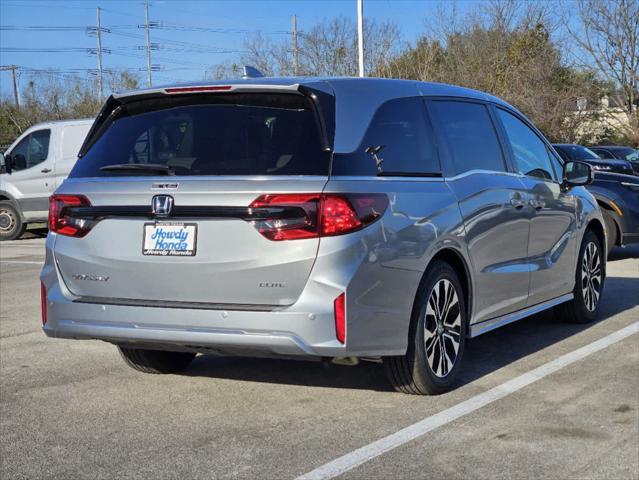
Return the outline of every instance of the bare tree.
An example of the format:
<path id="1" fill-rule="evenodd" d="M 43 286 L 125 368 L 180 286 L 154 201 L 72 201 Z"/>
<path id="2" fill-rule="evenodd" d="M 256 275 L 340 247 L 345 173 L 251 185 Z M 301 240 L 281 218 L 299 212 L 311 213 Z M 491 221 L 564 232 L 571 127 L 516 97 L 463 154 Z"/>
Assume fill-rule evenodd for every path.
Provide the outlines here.
<path id="1" fill-rule="evenodd" d="M 575 41 L 586 53 L 604 76 L 616 84 L 623 98 L 619 98 L 619 104 L 623 104 L 627 112 L 631 113 L 635 110 L 637 105 L 639 80 L 639 0 L 579 0 L 578 7 L 578 12 L 582 30 L 572 30 Z"/>
<path id="2" fill-rule="evenodd" d="M 639 0 L 578 0 L 577 9 L 579 28 L 575 28 L 569 20 L 565 20 L 566 28 L 570 33 L 577 47 L 574 54 L 582 64 L 596 65 L 599 74 L 612 85 L 609 94 L 614 104 L 626 117 L 626 121 L 619 121 L 618 115 L 612 112 L 603 121 L 608 123 L 608 130 L 612 131 L 612 137 L 622 137 L 639 146 Z M 574 12 L 565 12 L 567 19 Z"/>
<path id="3" fill-rule="evenodd" d="M 344 17 L 330 19 L 326 19 L 299 33 L 298 45 L 300 74 L 308 76 L 348 76 L 357 74 L 357 44 L 356 27 L 351 19 Z M 259 33 L 245 41 L 246 52 L 240 59 L 242 63 L 252 65 L 268 76 L 279 75 L 285 76 L 294 74 L 293 46 L 290 38 L 274 41 Z M 399 30 L 393 22 L 378 22 L 371 20 L 364 23 L 364 43 L 366 55 L 366 72 L 376 72 L 385 65 L 398 53 L 399 41 Z"/>

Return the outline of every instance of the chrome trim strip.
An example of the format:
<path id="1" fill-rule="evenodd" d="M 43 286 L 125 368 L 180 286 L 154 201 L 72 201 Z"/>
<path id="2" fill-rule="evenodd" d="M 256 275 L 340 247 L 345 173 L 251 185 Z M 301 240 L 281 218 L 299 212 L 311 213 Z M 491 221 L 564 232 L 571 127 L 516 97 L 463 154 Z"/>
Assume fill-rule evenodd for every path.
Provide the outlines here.
<path id="1" fill-rule="evenodd" d="M 549 301 L 538 304 L 512 313 L 471 325 L 469 333 L 469 338 L 473 338 L 485 333 L 514 322 L 534 314 L 539 313 L 562 303 L 572 300 L 574 297 L 573 293 L 569 293 Z"/>
<path id="2" fill-rule="evenodd" d="M 337 181 L 373 181 L 396 182 L 443 182 L 445 178 L 439 177 L 435 177 L 417 176 L 413 177 L 391 176 L 351 176 L 331 175 L 330 180 L 334 182 Z"/>
<path id="3" fill-rule="evenodd" d="M 272 312 L 286 307 L 286 305 L 258 305 L 200 302 L 143 300 L 115 298 L 83 296 L 79 296 L 72 301 L 75 303 L 81 303 L 105 305 L 146 307 L 151 308 L 201 309 L 210 310 L 249 311 Z"/>
<path id="4" fill-rule="evenodd" d="M 450 177 L 444 177 L 444 181 L 451 181 L 466 177 L 471 175 L 480 174 L 498 175 L 505 176 L 509 176 L 519 178 L 524 178 L 524 175 L 517 173 L 512 172 L 498 171 L 478 169 L 473 169 L 457 175 Z"/>

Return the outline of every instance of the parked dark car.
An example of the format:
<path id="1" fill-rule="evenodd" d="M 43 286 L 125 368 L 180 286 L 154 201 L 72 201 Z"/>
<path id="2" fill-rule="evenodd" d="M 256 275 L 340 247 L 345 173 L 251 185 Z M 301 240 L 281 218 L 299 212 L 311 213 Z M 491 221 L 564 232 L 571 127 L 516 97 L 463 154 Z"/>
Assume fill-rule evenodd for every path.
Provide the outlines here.
<path id="1" fill-rule="evenodd" d="M 639 242 L 639 177 L 624 175 L 596 172 L 592 183 L 587 188 L 595 197 L 601 208 L 606 226 L 609 250 L 616 245 L 622 245 Z"/>
<path id="2" fill-rule="evenodd" d="M 622 146 L 597 146 L 588 148 L 598 154 L 601 158 L 608 159 L 615 159 L 629 161 L 636 175 L 639 175 L 639 150 L 630 147 Z"/>
<path id="3" fill-rule="evenodd" d="M 552 144 L 559 155 L 566 161 L 582 161 L 591 165 L 595 171 L 599 171 L 613 173 L 617 173 L 629 175 L 634 175 L 633 168 L 629 161 L 608 158 L 604 159 L 599 156 L 592 150 L 581 145 L 569 144 Z"/>

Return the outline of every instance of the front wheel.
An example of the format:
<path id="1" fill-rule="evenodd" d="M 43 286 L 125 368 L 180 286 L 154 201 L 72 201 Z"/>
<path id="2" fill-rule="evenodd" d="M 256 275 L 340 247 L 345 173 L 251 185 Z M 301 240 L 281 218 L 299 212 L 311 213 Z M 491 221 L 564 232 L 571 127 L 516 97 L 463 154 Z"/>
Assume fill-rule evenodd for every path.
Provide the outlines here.
<path id="1" fill-rule="evenodd" d="M 23 234 L 26 229 L 26 224 L 22 222 L 19 212 L 16 209 L 9 201 L 0 201 L 0 241 L 17 239 Z"/>
<path id="2" fill-rule="evenodd" d="M 579 254 L 575 276 L 575 287 L 573 291 L 573 300 L 560 305 L 555 308 L 555 313 L 558 318 L 573 323 L 589 323 L 595 319 L 600 305 L 601 295 L 603 291 L 605 276 L 605 259 L 600 241 L 592 230 L 587 230 L 583 239 Z"/>
<path id="3" fill-rule="evenodd" d="M 383 362 L 388 378 L 396 390 L 405 393 L 427 395 L 439 394 L 450 390 L 454 384 L 459 371 L 465 344 L 467 319 L 465 300 L 461 283 L 455 270 L 447 263 L 437 260 L 429 268 L 418 292 L 411 325 L 411 330 L 406 354 L 402 356 L 384 357 Z"/>

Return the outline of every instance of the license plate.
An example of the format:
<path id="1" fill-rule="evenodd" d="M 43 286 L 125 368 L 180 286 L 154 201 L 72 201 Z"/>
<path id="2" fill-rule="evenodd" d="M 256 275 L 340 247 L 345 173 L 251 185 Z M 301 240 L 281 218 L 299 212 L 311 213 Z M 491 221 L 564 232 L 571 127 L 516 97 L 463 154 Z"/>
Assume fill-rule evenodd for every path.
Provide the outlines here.
<path id="1" fill-rule="evenodd" d="M 167 256 L 194 256 L 196 252 L 197 225 L 174 222 L 158 222 L 144 224 L 143 250 L 143 255 Z"/>

